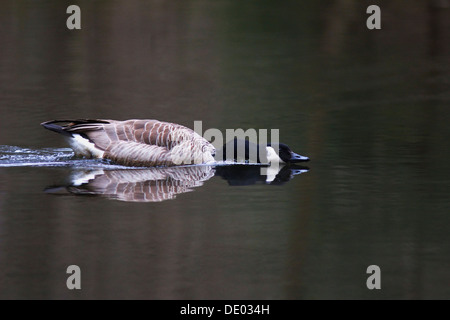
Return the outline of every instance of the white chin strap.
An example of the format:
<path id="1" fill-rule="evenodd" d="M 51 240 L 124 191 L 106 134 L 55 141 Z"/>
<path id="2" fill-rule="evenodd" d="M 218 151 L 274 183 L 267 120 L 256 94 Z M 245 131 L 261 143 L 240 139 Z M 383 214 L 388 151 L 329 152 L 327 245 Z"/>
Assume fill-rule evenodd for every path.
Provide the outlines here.
<path id="1" fill-rule="evenodd" d="M 278 155 L 274 149 L 274 148 L 273 148 L 269 146 L 266 147 L 267 153 L 267 158 L 269 163 L 273 163 L 277 162 L 280 163 L 284 163 L 284 162 Z"/>

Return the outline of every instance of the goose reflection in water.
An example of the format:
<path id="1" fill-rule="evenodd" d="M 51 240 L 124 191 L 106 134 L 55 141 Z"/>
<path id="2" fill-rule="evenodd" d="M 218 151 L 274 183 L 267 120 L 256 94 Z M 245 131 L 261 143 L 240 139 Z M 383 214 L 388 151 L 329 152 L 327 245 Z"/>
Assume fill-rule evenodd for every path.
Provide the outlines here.
<path id="1" fill-rule="evenodd" d="M 297 175 L 308 171 L 307 167 L 293 166 L 279 166 L 274 173 L 268 166 L 266 174 L 261 174 L 261 166 L 253 165 L 235 165 L 203 166 L 169 167 L 161 168 L 108 170 L 104 169 L 86 170 L 77 170 L 73 171 L 68 185 L 47 187 L 44 191 L 51 194 L 85 195 L 96 196 L 130 202 L 158 202 L 175 199 L 176 195 L 192 191 L 214 176 L 219 176 L 228 181 L 229 186 L 237 186 L 250 185 L 259 183 L 273 185 L 279 185 L 287 182 Z"/>

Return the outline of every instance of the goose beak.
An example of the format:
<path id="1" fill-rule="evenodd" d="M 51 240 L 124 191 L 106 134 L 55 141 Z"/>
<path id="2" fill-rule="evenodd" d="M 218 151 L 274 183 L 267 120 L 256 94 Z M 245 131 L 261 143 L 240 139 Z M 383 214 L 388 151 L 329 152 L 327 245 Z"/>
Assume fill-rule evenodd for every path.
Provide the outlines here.
<path id="1" fill-rule="evenodd" d="M 308 157 L 302 156 L 293 152 L 291 154 L 291 158 L 289 160 L 290 163 L 305 162 L 311 160 Z"/>
<path id="2" fill-rule="evenodd" d="M 293 169 L 292 168 L 291 173 L 293 176 L 308 172 L 310 170 L 306 169 Z"/>

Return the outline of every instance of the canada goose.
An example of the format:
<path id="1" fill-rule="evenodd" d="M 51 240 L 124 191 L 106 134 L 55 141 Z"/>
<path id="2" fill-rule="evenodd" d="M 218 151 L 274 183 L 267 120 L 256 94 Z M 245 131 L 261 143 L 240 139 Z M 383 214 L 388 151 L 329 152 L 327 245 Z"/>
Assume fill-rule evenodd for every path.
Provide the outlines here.
<path id="1" fill-rule="evenodd" d="M 282 143 L 274 144 L 269 143 L 264 145 L 258 145 L 247 140 L 240 140 L 235 138 L 224 145 L 222 149 L 217 152 L 215 158 L 217 160 L 226 160 L 250 162 L 256 163 L 267 164 L 276 162 L 277 163 L 282 163 L 291 164 L 301 162 L 309 161 L 309 158 L 295 153 L 285 144 Z"/>
<path id="2" fill-rule="evenodd" d="M 50 186 L 45 189 L 46 193 L 57 195 L 84 195 L 105 197 L 109 199 L 130 202 L 159 202 L 167 200 L 175 199 L 177 195 L 192 191 L 214 176 L 214 170 L 212 166 L 181 166 L 177 167 L 167 167 L 139 169 L 129 170 L 130 169 L 107 170 L 102 169 L 90 170 L 75 170 L 71 175 L 69 184 L 57 186 Z"/>
<path id="3" fill-rule="evenodd" d="M 267 164 L 276 162 L 283 163 L 293 163 L 310 160 L 309 158 L 301 156 L 291 151 L 286 144 L 269 144 L 262 146 L 251 143 L 246 140 L 233 140 L 223 146 L 221 154 L 216 155 L 216 151 L 213 145 L 193 130 L 178 124 L 171 123 L 154 120 L 140 120 L 136 119 L 123 121 L 107 120 L 77 119 L 79 120 L 54 120 L 41 123 L 45 128 L 63 135 L 67 137 L 70 145 L 76 156 L 91 158 L 109 159 L 118 164 L 129 166 L 168 166 L 192 164 L 211 163 L 217 160 L 247 161 L 256 159 L 255 163 Z M 243 155 L 241 150 L 245 150 Z"/>
<path id="4" fill-rule="evenodd" d="M 55 120 L 44 122 L 41 125 L 50 130 L 60 133 L 67 137 L 70 145 L 76 156 L 81 156 L 89 158 L 99 158 L 108 159 L 118 164 L 129 166 L 170 166 L 197 163 L 206 163 L 214 161 L 215 149 L 213 145 L 194 131 L 181 125 L 155 120 L 139 120 L 135 119 L 124 121 L 79 119 L 77 120 Z"/>
<path id="5" fill-rule="evenodd" d="M 142 169 L 109 169 L 99 168 L 86 170 L 78 168 L 71 172 L 67 184 L 49 186 L 44 189 L 46 193 L 54 195 L 95 196 L 116 200 L 131 202 L 157 202 L 175 199 L 177 195 L 195 190 L 214 176 L 220 177 L 228 182 L 229 186 L 244 186 L 257 184 L 274 185 L 280 185 L 288 182 L 296 175 L 307 172 L 308 168 L 296 165 L 286 166 L 279 166 L 277 171 L 273 178 L 269 178 L 269 175 L 261 175 L 260 166 L 237 164 L 232 165 L 155 167 Z"/>
<path id="6" fill-rule="evenodd" d="M 272 177 L 272 172 L 266 172 L 266 174 L 261 174 L 260 167 L 258 166 L 251 166 L 239 164 L 237 165 L 231 165 L 217 166 L 215 169 L 215 175 L 221 177 L 228 182 L 229 186 L 242 186 L 260 183 L 268 185 L 281 185 L 293 179 L 297 175 L 310 171 L 307 167 L 295 165 L 285 166 L 279 166 Z"/>

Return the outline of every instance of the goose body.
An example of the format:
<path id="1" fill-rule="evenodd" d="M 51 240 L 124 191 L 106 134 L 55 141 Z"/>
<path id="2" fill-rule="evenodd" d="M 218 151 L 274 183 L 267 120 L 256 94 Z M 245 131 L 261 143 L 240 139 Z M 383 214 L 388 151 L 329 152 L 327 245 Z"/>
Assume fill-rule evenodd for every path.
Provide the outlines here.
<path id="1" fill-rule="evenodd" d="M 127 169 L 111 170 L 96 169 L 87 172 L 84 170 L 75 170 L 70 178 L 70 182 L 68 185 L 52 186 L 46 188 L 44 192 L 52 194 L 61 194 L 84 195 L 105 197 L 111 199 L 130 202 L 157 202 L 174 199 L 180 194 L 193 191 L 198 187 L 202 186 L 204 182 L 213 177 L 215 172 L 212 166 L 184 166 L 182 167 L 165 167 L 128 170 Z"/>
<path id="2" fill-rule="evenodd" d="M 109 120 L 54 120 L 41 123 L 45 128 L 59 133 L 66 137 L 76 156 L 91 158 L 109 159 L 118 164 L 129 166 L 168 166 L 207 163 L 214 161 L 215 149 L 213 145 L 190 128 L 177 124 L 155 120 L 146 120 L 134 119 L 125 121 Z"/>
<path id="3" fill-rule="evenodd" d="M 101 168 L 86 170 L 85 168 L 72 170 L 67 184 L 59 185 L 52 185 L 45 188 L 45 193 L 57 195 L 94 196 L 129 202 L 157 202 L 175 199 L 179 194 L 194 191 L 214 176 L 220 177 L 228 182 L 229 186 L 244 186 L 257 184 L 274 185 L 280 185 L 288 182 L 293 179 L 296 175 L 307 172 L 308 168 L 296 165 L 288 166 L 280 166 L 272 179 L 267 175 L 261 174 L 260 166 L 256 166 L 241 164 L 236 165 L 206 166 L 157 167 L 131 170 L 123 169 L 106 170 Z"/>

